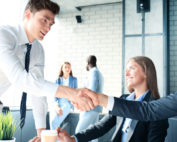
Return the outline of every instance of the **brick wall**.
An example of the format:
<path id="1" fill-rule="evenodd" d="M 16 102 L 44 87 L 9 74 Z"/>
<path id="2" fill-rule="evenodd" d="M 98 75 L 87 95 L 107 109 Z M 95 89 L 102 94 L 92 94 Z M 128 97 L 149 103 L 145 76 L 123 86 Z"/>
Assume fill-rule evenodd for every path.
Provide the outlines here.
<path id="1" fill-rule="evenodd" d="M 72 67 L 74 76 L 78 78 L 79 87 L 83 87 L 85 78 L 87 73 L 85 68 L 86 64 L 86 58 L 92 54 L 96 55 L 98 61 L 97 62 L 98 67 L 102 73 L 105 81 L 104 86 L 104 93 L 111 95 L 115 95 L 120 96 L 121 92 L 121 76 L 122 64 L 121 66 L 122 58 L 122 9 L 122 3 L 113 4 L 96 6 L 87 7 L 83 8 L 81 12 L 70 13 L 60 14 L 56 20 L 56 24 L 52 28 L 50 32 L 42 43 L 44 45 L 46 56 L 46 64 L 45 75 L 47 79 L 54 81 L 57 77 L 60 66 L 65 61 L 71 62 Z M 75 17 L 77 15 L 81 15 L 82 19 L 82 23 L 77 23 Z"/>
<path id="2" fill-rule="evenodd" d="M 169 0 L 169 36 L 170 34 L 169 39 L 169 49 L 170 49 L 169 53 L 170 57 L 169 55 L 170 63 L 169 61 L 170 77 L 170 83 L 169 81 L 170 88 L 170 92 L 174 92 L 177 91 L 177 0 Z"/>

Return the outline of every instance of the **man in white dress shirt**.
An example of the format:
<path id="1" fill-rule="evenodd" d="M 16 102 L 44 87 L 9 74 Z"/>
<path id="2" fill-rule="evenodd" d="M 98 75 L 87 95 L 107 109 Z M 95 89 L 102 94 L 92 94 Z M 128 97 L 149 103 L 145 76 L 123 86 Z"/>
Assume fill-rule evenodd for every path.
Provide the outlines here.
<path id="1" fill-rule="evenodd" d="M 44 53 L 42 45 L 37 41 L 43 39 L 50 30 L 51 26 L 54 24 L 54 20 L 55 16 L 59 13 L 60 7 L 55 3 L 49 0 L 29 0 L 28 4 L 26 5 L 23 22 L 19 25 L 14 27 L 8 26 L 4 26 L 0 27 L 0 96 L 12 85 L 23 92 L 27 92 L 28 96 L 32 96 L 33 101 L 33 111 L 37 132 L 40 137 L 40 131 L 46 128 L 46 97 L 43 96 L 53 96 L 62 98 L 66 98 L 74 103 L 79 104 L 81 110 L 89 110 L 94 107 L 92 100 L 80 91 L 71 88 L 58 85 L 45 80 L 43 76 L 44 68 Z M 29 72 L 25 71 L 25 55 L 27 51 L 26 43 L 30 43 L 32 46 L 30 55 L 30 59 Z"/>

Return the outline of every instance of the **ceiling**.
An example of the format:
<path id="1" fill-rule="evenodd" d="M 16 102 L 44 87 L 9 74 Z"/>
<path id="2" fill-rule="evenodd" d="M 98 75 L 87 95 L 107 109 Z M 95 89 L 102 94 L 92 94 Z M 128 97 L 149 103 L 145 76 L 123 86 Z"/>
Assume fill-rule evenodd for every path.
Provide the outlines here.
<path id="1" fill-rule="evenodd" d="M 61 11 L 61 13 L 66 13 L 78 11 L 80 8 L 89 6 L 98 5 L 109 4 L 123 1 L 121 0 L 52 0 L 56 2 L 60 5 Z"/>

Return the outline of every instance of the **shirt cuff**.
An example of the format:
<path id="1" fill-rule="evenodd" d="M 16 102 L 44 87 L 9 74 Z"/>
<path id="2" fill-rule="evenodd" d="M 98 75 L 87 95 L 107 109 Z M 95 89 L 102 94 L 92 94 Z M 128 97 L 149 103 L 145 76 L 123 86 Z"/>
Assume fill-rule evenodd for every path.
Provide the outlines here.
<path id="1" fill-rule="evenodd" d="M 73 136 L 75 140 L 75 142 L 78 142 L 78 140 L 76 136 L 74 134 Z"/>
<path id="2" fill-rule="evenodd" d="M 33 116 L 35 123 L 36 130 L 37 129 L 42 128 L 46 128 L 46 124 L 47 108 L 47 102 L 46 97 L 37 97 L 33 95 L 31 95 L 32 107 Z"/>
<path id="3" fill-rule="evenodd" d="M 47 96 L 51 97 L 51 95 L 53 95 L 52 98 L 53 96 L 56 97 L 54 96 L 56 93 L 59 85 L 57 84 L 46 81 L 45 80 L 46 84 L 45 82 L 43 89 L 45 92 L 44 94 L 44 91 L 42 96 L 46 95 Z"/>
<path id="4" fill-rule="evenodd" d="M 110 111 L 112 111 L 114 104 L 114 97 L 110 96 L 108 96 L 108 103 L 106 109 Z"/>
<path id="5" fill-rule="evenodd" d="M 36 129 L 45 128 L 46 128 L 46 117 L 42 118 L 42 117 L 38 118 L 35 118 L 35 125 Z"/>

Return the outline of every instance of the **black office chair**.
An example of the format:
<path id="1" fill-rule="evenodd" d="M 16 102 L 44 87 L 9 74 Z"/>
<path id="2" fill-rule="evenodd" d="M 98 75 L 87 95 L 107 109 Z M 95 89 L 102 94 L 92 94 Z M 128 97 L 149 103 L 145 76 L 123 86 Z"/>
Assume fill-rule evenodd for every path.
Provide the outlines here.
<path id="1" fill-rule="evenodd" d="M 2 113 L 7 114 L 10 110 L 8 106 L 4 106 L 2 109 Z"/>

